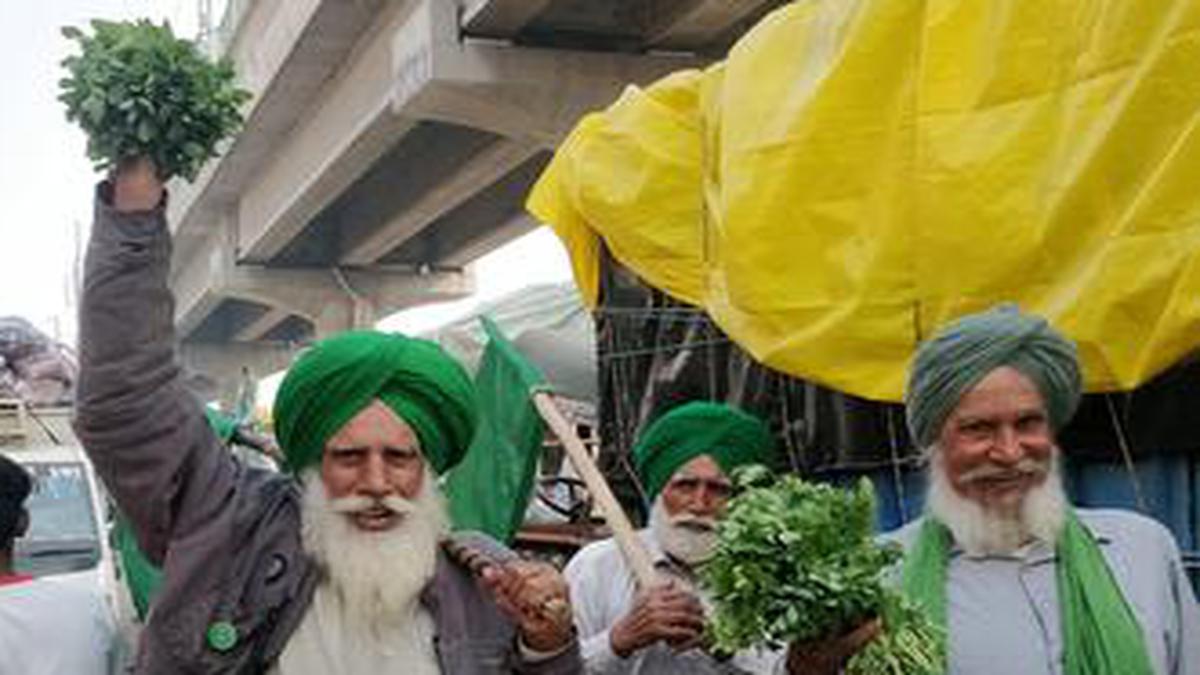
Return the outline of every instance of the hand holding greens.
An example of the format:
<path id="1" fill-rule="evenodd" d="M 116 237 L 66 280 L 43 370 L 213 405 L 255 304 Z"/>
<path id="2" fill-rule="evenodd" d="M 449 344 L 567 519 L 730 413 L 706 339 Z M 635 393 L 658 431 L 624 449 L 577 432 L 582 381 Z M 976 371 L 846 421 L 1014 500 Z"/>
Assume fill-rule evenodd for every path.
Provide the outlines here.
<path id="1" fill-rule="evenodd" d="M 162 179 L 178 175 L 192 181 L 206 160 L 215 155 L 217 143 L 235 132 L 243 121 L 239 108 L 251 95 L 235 86 L 233 68 L 227 59 L 215 64 L 200 53 L 192 42 L 176 38 L 168 25 L 158 26 L 147 20 L 132 22 L 95 21 L 91 21 L 92 36 L 72 27 L 63 28 L 63 35 L 78 42 L 82 51 L 63 60 L 68 76 L 60 81 L 60 100 L 67 106 L 67 119 L 78 123 L 88 136 L 88 154 L 99 171 L 111 169 L 124 161 L 143 155 L 153 160 Z"/>
<path id="2" fill-rule="evenodd" d="M 899 550 L 876 543 L 873 537 L 874 499 L 870 483 L 864 478 L 853 491 L 806 482 L 791 474 L 776 480 L 759 466 L 734 474 L 739 490 L 720 526 L 718 551 L 702 570 L 702 581 L 711 593 L 716 606 L 710 630 L 715 647 L 729 653 L 759 644 L 778 648 L 786 644 L 818 642 L 841 636 L 877 616 L 883 620 L 883 632 L 852 659 L 846 668 L 848 673 L 936 673 L 942 662 L 943 639 L 921 611 L 884 583 L 887 571 L 901 557 Z"/>

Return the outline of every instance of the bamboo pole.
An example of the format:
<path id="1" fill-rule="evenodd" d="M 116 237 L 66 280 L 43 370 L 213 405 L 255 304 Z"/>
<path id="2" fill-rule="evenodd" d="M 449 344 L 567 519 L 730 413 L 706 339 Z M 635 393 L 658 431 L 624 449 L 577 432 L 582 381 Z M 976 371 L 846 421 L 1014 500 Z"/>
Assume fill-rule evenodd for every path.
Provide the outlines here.
<path id="1" fill-rule="evenodd" d="M 627 564 L 632 571 L 639 588 L 646 589 L 656 584 L 657 576 L 649 555 L 635 531 L 630 521 L 574 430 L 558 408 L 551 393 L 544 391 L 535 391 L 532 396 L 534 404 L 542 418 L 561 441 L 576 471 L 587 487 L 612 530 L 614 538 Z"/>

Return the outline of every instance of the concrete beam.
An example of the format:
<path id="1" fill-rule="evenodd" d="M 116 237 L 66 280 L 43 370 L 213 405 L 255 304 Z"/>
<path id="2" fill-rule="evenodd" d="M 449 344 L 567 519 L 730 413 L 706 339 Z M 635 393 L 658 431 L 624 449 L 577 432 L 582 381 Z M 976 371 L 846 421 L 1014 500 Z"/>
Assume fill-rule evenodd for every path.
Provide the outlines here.
<path id="1" fill-rule="evenodd" d="M 771 4 L 772 0 L 670 0 L 671 7 L 664 9 L 659 15 L 663 18 L 649 26 L 646 43 L 657 48 L 680 50 L 701 50 L 742 21 Z"/>
<path id="2" fill-rule="evenodd" d="M 378 319 L 401 309 L 414 307 L 422 304 L 462 299 L 474 291 L 474 275 L 468 270 L 434 271 L 391 270 L 384 268 L 375 268 L 371 270 L 328 270 L 343 294 L 340 298 L 334 298 L 316 307 L 312 317 L 318 339 L 340 331 L 373 327 Z"/>
<path id="3" fill-rule="evenodd" d="M 497 226 L 488 229 L 483 236 L 470 240 L 467 244 L 456 249 L 453 254 L 445 257 L 440 262 L 449 267 L 465 266 L 505 244 L 537 228 L 540 224 L 525 212 Z"/>
<path id="4" fill-rule="evenodd" d="M 289 367 L 297 351 L 297 347 L 270 343 L 225 343 L 217 344 L 189 342 L 180 343 L 178 351 L 180 362 L 196 394 L 207 400 L 214 398 L 231 407 L 236 398 L 237 390 L 242 380 L 243 369 L 248 371 L 252 378 L 260 378 Z"/>
<path id="5" fill-rule="evenodd" d="M 365 266 L 373 263 L 441 217 L 469 199 L 483 187 L 492 184 L 533 156 L 539 150 L 535 147 L 501 139 L 451 175 L 445 178 L 413 204 L 382 227 L 360 241 L 351 243 L 343 253 L 342 263 L 352 266 Z"/>
<path id="6" fill-rule="evenodd" d="M 272 162 L 245 192 L 238 205 L 240 260 L 269 261 L 300 233 L 307 223 L 358 177 L 420 119 L 433 119 L 490 131 L 509 138 L 517 145 L 506 145 L 467 167 L 370 242 L 360 242 L 346 259 L 347 264 L 366 264 L 387 253 L 386 244 L 403 240 L 463 199 L 470 182 L 493 180 L 529 156 L 523 146 L 553 148 L 584 112 L 609 104 L 629 81 L 644 82 L 695 62 L 684 58 L 551 51 L 459 42 L 454 3 L 443 0 L 419 0 L 388 12 L 377 29 L 365 36 L 340 75 L 328 83 L 319 103 L 281 146 Z"/>
<path id="7" fill-rule="evenodd" d="M 552 4 L 553 0 L 466 0 L 462 13 L 462 29 L 467 35 L 493 37 L 511 37 L 518 33 L 526 25 Z"/>
<path id="8" fill-rule="evenodd" d="M 182 365 L 194 371 L 215 374 L 241 375 L 243 368 L 250 370 L 253 375 L 262 376 L 287 368 L 296 350 L 296 346 L 289 346 L 272 343 L 201 343 L 184 341 L 180 345 L 179 353 Z"/>
<path id="9" fill-rule="evenodd" d="M 458 39 L 458 21 L 453 4 L 442 0 L 419 0 L 402 29 L 393 38 L 394 67 L 393 110 L 402 115 L 443 121 L 480 129 L 552 150 L 585 113 L 610 105 L 629 84 L 647 84 L 677 70 L 703 65 L 704 61 L 687 55 L 646 55 L 526 48 L 483 41 Z"/>
<path id="10" fill-rule="evenodd" d="M 267 261 L 296 236 L 310 220 L 368 168 L 414 125 L 414 120 L 393 115 L 390 106 L 390 83 L 392 79 L 391 37 L 407 19 L 407 3 L 394 3 L 362 39 L 339 74 L 325 83 L 317 103 L 305 112 L 307 116 L 275 151 L 271 161 L 243 193 L 239 203 L 239 246 L 243 260 Z"/>
<path id="11" fill-rule="evenodd" d="M 475 276 L 467 269 L 416 270 L 400 268 L 383 268 L 377 267 L 369 270 L 344 269 L 342 274 L 355 295 L 368 301 L 376 316 L 381 317 L 399 310 L 424 304 L 462 299 L 475 291 Z"/>
<path id="12" fill-rule="evenodd" d="M 252 99 L 245 105 L 246 120 L 243 130 L 223 147 L 221 156 L 207 163 L 194 182 L 172 181 L 168 217 L 176 237 L 176 252 L 181 257 L 188 257 L 200 240 L 191 232 L 205 229 L 220 212 L 229 207 L 251 178 L 256 176 L 319 93 L 322 86 L 378 14 L 385 0 L 357 0 L 353 4 L 338 0 L 261 0 L 248 4 L 236 22 L 226 55 L 234 61 L 240 85 L 252 93 Z"/>
<path id="13" fill-rule="evenodd" d="M 238 332 L 234 339 L 238 342 L 253 342 L 259 340 L 292 314 L 285 309 L 278 307 L 272 307 L 268 312 Z"/>
<path id="14" fill-rule="evenodd" d="M 221 220 L 195 256 L 177 266 L 171 283 L 176 295 L 176 325 L 178 334 L 185 339 L 224 299 L 233 298 L 251 301 L 306 318 L 318 326 L 336 330 L 370 325 L 368 313 L 355 302 L 365 301 L 371 313 L 382 314 L 422 304 L 463 298 L 474 291 L 474 277 L 462 270 L 419 271 L 407 268 L 374 268 L 370 270 L 343 270 L 340 274 L 331 269 L 271 268 L 241 263 L 236 260 L 237 234 L 236 220 L 231 214 Z"/>
<path id="15" fill-rule="evenodd" d="M 226 272 L 219 281 L 213 282 L 210 293 L 222 298 L 238 298 L 264 304 L 311 320 L 318 328 L 318 332 L 370 327 L 376 317 L 402 309 L 429 303 L 460 299 L 474 291 L 473 277 L 462 271 L 448 270 L 423 273 L 410 270 L 345 270 L 342 275 L 349 283 L 349 290 L 339 282 L 332 269 L 278 269 L 259 267 L 239 266 Z"/>
<path id="16" fill-rule="evenodd" d="M 383 107 L 357 128 L 316 130 L 297 145 L 282 146 L 279 156 L 288 160 L 278 163 L 264 174 L 260 182 L 246 192 L 240 204 L 240 220 L 248 224 L 241 233 L 240 248 L 247 261 L 267 261 L 284 249 L 318 213 L 331 203 L 415 124 L 415 120 L 393 116 Z M 340 146 L 323 153 L 307 145 L 307 141 Z"/>
<path id="17" fill-rule="evenodd" d="M 172 274 L 170 285 L 175 297 L 175 326 L 178 336 L 186 336 L 199 327 L 204 318 L 218 307 L 222 298 L 214 289 L 214 279 L 220 274 L 224 264 L 221 256 L 223 239 L 228 236 L 231 225 L 228 218 L 221 218 L 213 222 L 208 232 L 201 236 L 193 236 L 193 243 L 187 256 L 182 256 L 177 248 L 173 253 Z"/>

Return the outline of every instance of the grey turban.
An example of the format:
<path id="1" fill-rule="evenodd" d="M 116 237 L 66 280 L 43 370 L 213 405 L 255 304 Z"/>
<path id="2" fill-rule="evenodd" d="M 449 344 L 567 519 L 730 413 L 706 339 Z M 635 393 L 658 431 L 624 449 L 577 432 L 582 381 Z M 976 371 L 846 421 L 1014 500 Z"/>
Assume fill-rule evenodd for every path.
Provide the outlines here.
<path id="1" fill-rule="evenodd" d="M 1043 317 L 1020 312 L 1014 304 L 1002 304 L 984 312 L 965 316 L 941 329 L 933 338 L 921 344 L 913 360 L 905 395 L 907 423 L 913 439 L 922 449 L 930 446 L 938 437 L 944 422 L 966 392 L 996 368 L 1009 365 L 1027 376 L 1035 383 L 1045 403 L 1050 424 L 1056 432 L 1067 423 L 1077 408 L 1082 392 L 1082 382 L 1075 345 L 1051 327 Z"/>

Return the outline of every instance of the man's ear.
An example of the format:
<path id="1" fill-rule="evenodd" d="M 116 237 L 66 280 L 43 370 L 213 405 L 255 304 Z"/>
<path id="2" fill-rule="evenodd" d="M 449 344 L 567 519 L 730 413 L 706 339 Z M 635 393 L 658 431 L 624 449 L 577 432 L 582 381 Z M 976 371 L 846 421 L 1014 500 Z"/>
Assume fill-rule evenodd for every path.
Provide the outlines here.
<path id="1" fill-rule="evenodd" d="M 23 537 L 27 534 L 30 524 L 30 520 L 29 513 L 26 509 L 22 509 L 20 515 L 18 516 L 16 529 L 14 538 L 19 538 Z"/>

